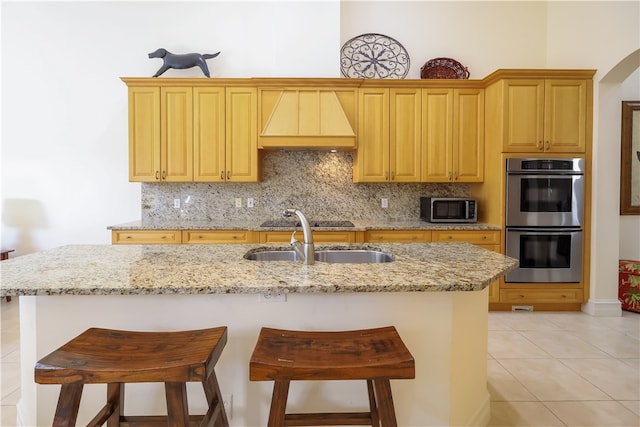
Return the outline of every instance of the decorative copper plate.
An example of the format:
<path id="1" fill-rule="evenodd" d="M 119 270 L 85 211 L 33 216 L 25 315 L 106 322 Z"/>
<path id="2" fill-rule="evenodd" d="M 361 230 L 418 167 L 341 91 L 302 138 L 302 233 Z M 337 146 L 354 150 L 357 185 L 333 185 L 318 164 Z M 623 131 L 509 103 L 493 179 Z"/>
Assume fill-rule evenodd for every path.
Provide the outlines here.
<path id="1" fill-rule="evenodd" d="M 457 61 L 450 58 L 441 57 L 439 58 L 434 58 L 426 62 L 421 68 L 421 79 L 468 79 L 470 75 L 469 70 Z"/>

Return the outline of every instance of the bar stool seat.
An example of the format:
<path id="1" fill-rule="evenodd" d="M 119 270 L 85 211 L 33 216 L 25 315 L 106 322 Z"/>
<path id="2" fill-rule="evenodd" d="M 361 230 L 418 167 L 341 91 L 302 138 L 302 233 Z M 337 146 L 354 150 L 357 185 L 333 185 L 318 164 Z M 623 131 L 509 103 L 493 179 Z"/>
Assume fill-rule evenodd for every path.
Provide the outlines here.
<path id="1" fill-rule="evenodd" d="M 81 397 L 84 384 L 107 384 L 107 403 L 88 425 L 101 426 L 106 422 L 109 427 L 124 425 L 151 425 L 158 424 L 173 426 L 206 425 L 229 426 L 214 368 L 227 341 L 227 327 L 218 327 L 206 329 L 172 332 L 139 332 L 92 328 L 87 330 L 37 362 L 35 368 L 35 381 L 40 384 L 62 384 L 53 424 L 57 427 L 75 426 Z M 140 382 L 164 382 L 168 416 L 124 416 L 124 384 Z M 186 391 L 186 382 L 202 382 L 209 409 L 205 415 L 189 416 Z"/>
<path id="2" fill-rule="evenodd" d="M 297 331 L 262 328 L 250 361 L 250 381 L 274 381 L 274 386 L 268 423 L 268 427 L 324 425 L 366 425 L 392 427 L 397 425 L 389 379 L 415 379 L 415 362 L 394 326 L 362 330 L 331 332 Z M 366 380 L 369 398 L 369 412 L 345 412 L 286 414 L 286 408 L 289 386 L 292 380 Z"/>

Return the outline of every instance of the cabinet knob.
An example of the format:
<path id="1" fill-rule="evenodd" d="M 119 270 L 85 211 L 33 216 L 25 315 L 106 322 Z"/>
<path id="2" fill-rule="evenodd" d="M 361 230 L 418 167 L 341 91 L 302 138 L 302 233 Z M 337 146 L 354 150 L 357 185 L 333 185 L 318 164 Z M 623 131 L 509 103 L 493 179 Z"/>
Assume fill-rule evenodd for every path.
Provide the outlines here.
<path id="1" fill-rule="evenodd" d="M 159 171 L 156 171 L 155 174 L 155 179 L 158 180 L 160 179 L 159 175 Z"/>
<path id="2" fill-rule="evenodd" d="M 536 145 L 539 150 L 542 150 L 543 148 L 543 143 L 542 141 L 538 141 Z"/>
<path id="3" fill-rule="evenodd" d="M 395 173 L 393 170 L 391 173 L 391 180 L 392 182 L 395 178 Z"/>
<path id="4" fill-rule="evenodd" d="M 545 149 L 548 150 L 550 149 L 550 143 L 551 142 L 547 141 L 545 143 Z"/>
<path id="5" fill-rule="evenodd" d="M 166 178 L 166 171 L 162 171 L 162 180 L 165 180 Z"/>
<path id="6" fill-rule="evenodd" d="M 449 181 L 452 181 L 452 172 L 450 172 L 449 171 L 448 176 Z"/>
<path id="7" fill-rule="evenodd" d="M 228 181 L 231 177 L 231 172 L 229 171 L 227 171 L 227 179 Z"/>
<path id="8" fill-rule="evenodd" d="M 129 235 L 124 238 L 126 239 L 130 239 L 133 237 Z"/>
<path id="9" fill-rule="evenodd" d="M 485 236 L 484 234 L 482 237 L 483 240 L 486 240 L 487 238 L 486 234 Z"/>

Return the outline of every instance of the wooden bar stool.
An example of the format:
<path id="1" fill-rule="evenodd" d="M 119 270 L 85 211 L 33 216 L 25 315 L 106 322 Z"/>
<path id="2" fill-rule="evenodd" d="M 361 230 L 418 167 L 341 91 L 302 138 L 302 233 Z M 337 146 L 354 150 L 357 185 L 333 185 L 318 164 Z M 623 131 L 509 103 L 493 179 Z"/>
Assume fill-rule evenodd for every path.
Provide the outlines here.
<path id="1" fill-rule="evenodd" d="M 134 425 L 144 426 L 160 424 L 173 427 L 185 427 L 190 425 L 213 426 L 229 426 L 214 368 L 227 341 L 227 327 L 217 327 L 208 329 L 173 332 L 138 332 L 91 328 L 81 334 L 37 362 L 35 369 L 35 381 L 40 384 L 62 384 L 53 424 L 54 427 L 75 427 L 82 392 L 84 384 L 107 384 L 107 403 L 87 426 L 100 426 L 107 422 L 107 426 Z M 139 382 L 164 382 L 168 416 L 124 416 L 124 384 Z M 205 415 L 189 416 L 186 391 L 186 382 L 202 382 L 209 408 Z"/>
<path id="2" fill-rule="evenodd" d="M 415 364 L 413 358 L 393 326 L 375 329 L 337 332 L 320 332 L 296 331 L 262 328 L 250 361 L 250 381 L 274 381 L 274 386 L 268 423 L 268 427 L 326 425 L 367 425 L 387 427 L 397 426 L 389 379 L 415 379 Z M 286 409 L 289 386 L 291 380 L 366 380 L 369 398 L 369 412 L 347 412 L 287 414 Z"/>

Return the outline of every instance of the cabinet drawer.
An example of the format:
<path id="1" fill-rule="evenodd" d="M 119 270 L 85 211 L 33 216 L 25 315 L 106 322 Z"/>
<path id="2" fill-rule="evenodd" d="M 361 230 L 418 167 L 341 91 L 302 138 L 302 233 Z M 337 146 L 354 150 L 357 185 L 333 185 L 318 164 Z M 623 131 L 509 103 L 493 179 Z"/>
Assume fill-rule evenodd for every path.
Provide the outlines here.
<path id="1" fill-rule="evenodd" d="M 314 243 L 355 243 L 355 232 L 345 231 L 312 231 Z M 270 231 L 268 232 L 260 232 L 260 243 L 290 243 L 292 231 Z M 303 238 L 303 234 L 302 231 L 298 231 L 296 235 L 297 239 L 302 242 Z"/>
<path id="2" fill-rule="evenodd" d="M 395 242 L 399 243 L 410 242 L 427 242 L 431 241 L 431 231 L 411 230 L 370 230 L 365 232 L 365 242 L 387 242 L 391 243 Z"/>
<path id="3" fill-rule="evenodd" d="M 244 230 L 216 230 L 212 231 L 194 230 L 185 230 L 183 233 L 183 243 L 192 244 L 215 244 L 238 243 L 256 243 L 255 232 Z"/>
<path id="4" fill-rule="evenodd" d="M 180 231 L 176 230 L 112 230 L 112 244 L 174 244 L 182 242 L 182 236 Z"/>
<path id="5" fill-rule="evenodd" d="M 500 231 L 485 231 L 465 230 L 457 231 L 432 231 L 432 242 L 466 242 L 474 244 L 483 245 L 500 244 Z"/>
<path id="6" fill-rule="evenodd" d="M 532 303 L 536 302 L 541 303 L 578 302 L 582 302 L 582 289 L 523 289 L 519 290 L 513 289 L 502 289 L 500 292 L 500 302 L 523 303 Z"/>

